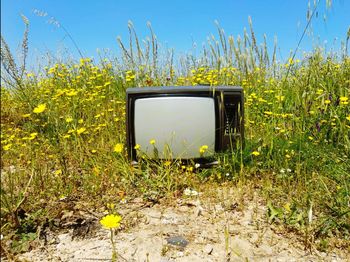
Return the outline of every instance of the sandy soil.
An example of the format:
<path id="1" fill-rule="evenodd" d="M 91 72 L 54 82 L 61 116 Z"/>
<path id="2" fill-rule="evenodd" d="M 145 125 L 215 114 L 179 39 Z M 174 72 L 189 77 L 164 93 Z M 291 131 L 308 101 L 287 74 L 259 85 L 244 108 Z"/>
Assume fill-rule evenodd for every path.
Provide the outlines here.
<path id="1" fill-rule="evenodd" d="M 150 205 L 139 199 L 135 199 L 121 206 L 120 211 L 123 216 L 123 226 L 115 237 L 117 251 L 119 255 L 118 261 L 189 261 L 193 262 L 198 261 L 350 261 L 350 257 L 345 250 L 336 250 L 330 253 L 325 253 L 315 250 L 309 251 L 304 248 L 299 238 L 291 233 L 286 233 L 271 226 L 266 221 L 266 212 L 265 205 L 256 197 L 250 200 L 238 199 L 233 192 L 226 193 L 218 192 L 215 200 L 206 198 L 202 195 L 183 197 L 172 203 Z M 23 261 L 111 261 L 112 250 L 108 230 L 102 228 L 97 221 L 101 216 L 74 210 L 63 215 L 60 223 L 66 222 L 66 230 L 59 233 L 46 232 L 37 247 L 30 252 L 22 254 L 18 258 Z M 79 216 L 85 218 L 79 222 L 79 226 L 67 226 Z M 182 243 L 168 243 L 172 237 L 177 237 L 183 240 Z"/>

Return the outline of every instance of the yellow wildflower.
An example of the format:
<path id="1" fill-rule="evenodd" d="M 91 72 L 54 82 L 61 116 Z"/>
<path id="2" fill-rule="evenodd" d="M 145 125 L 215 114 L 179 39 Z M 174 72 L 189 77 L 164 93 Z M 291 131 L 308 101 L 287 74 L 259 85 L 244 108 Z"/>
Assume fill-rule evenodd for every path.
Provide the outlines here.
<path id="1" fill-rule="evenodd" d="M 68 96 L 76 96 L 78 93 L 78 91 L 72 90 L 68 92 L 65 94 Z"/>
<path id="2" fill-rule="evenodd" d="M 191 172 L 193 171 L 193 167 L 191 166 L 190 166 L 186 168 L 186 171 Z"/>
<path id="3" fill-rule="evenodd" d="M 4 146 L 3 145 L 3 150 L 6 151 L 7 151 L 11 148 L 12 144 L 8 144 Z"/>
<path id="4" fill-rule="evenodd" d="M 257 151 L 253 151 L 251 154 L 254 156 L 259 156 L 260 154 L 261 153 Z"/>
<path id="5" fill-rule="evenodd" d="M 270 111 L 265 111 L 264 114 L 267 115 L 271 115 L 274 114 Z"/>
<path id="6" fill-rule="evenodd" d="M 44 112 L 46 108 L 46 104 L 39 104 L 38 106 L 34 108 L 33 112 L 37 114 Z"/>
<path id="7" fill-rule="evenodd" d="M 138 150 L 142 147 L 138 144 L 136 144 L 134 147 L 135 150 Z"/>
<path id="8" fill-rule="evenodd" d="M 31 133 L 29 139 L 30 140 L 32 140 L 36 138 L 38 134 L 39 133 Z"/>
<path id="9" fill-rule="evenodd" d="M 23 114 L 22 117 L 24 118 L 28 118 L 32 115 L 30 114 Z"/>
<path id="10" fill-rule="evenodd" d="M 155 145 L 156 141 L 155 139 L 152 139 L 148 142 L 152 145 Z"/>
<path id="11" fill-rule="evenodd" d="M 281 96 L 279 95 L 274 97 L 278 100 L 277 101 L 281 102 L 285 100 L 285 96 Z"/>
<path id="12" fill-rule="evenodd" d="M 111 214 L 103 217 L 100 221 L 101 225 L 107 229 L 119 228 L 118 227 L 120 226 L 121 216 L 112 214 Z"/>
<path id="13" fill-rule="evenodd" d="M 202 145 L 199 149 L 199 153 L 202 154 L 204 154 L 208 149 L 208 145 Z"/>
<path id="14" fill-rule="evenodd" d="M 324 91 L 321 89 L 317 89 L 316 93 L 317 95 L 321 95 Z"/>
<path id="15" fill-rule="evenodd" d="M 61 175 L 62 174 L 62 170 L 60 169 L 57 170 L 53 173 L 56 175 Z"/>
<path id="16" fill-rule="evenodd" d="M 123 144 L 119 143 L 117 144 L 116 144 L 114 148 L 114 152 L 119 153 L 121 153 L 123 150 L 123 146 L 124 148 Z"/>
<path id="17" fill-rule="evenodd" d="M 346 105 L 350 102 L 348 102 L 348 97 L 340 97 L 339 101 L 340 99 L 340 104 L 342 105 Z"/>
<path id="18" fill-rule="evenodd" d="M 350 121 L 350 115 L 345 118 L 349 121 Z"/>
<path id="19" fill-rule="evenodd" d="M 68 123 L 69 123 L 73 121 L 73 118 L 72 117 L 68 117 L 64 120 Z"/>
<path id="20" fill-rule="evenodd" d="M 83 127 L 76 130 L 76 131 L 78 135 L 79 135 L 85 132 L 86 130 L 87 129 Z"/>

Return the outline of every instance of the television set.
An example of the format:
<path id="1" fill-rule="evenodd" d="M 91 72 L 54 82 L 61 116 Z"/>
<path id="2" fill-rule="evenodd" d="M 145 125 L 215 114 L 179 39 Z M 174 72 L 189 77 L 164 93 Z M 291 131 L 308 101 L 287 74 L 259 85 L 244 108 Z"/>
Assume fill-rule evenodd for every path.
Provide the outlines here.
<path id="1" fill-rule="evenodd" d="M 239 141 L 243 144 L 244 134 L 244 102 L 242 87 L 236 86 L 172 86 L 168 87 L 149 87 L 127 88 L 126 93 L 126 130 L 128 155 L 131 161 L 137 162 L 140 152 L 150 158 L 165 159 L 177 159 L 186 160 L 193 159 L 200 160 L 212 158 L 216 153 L 234 149 Z"/>

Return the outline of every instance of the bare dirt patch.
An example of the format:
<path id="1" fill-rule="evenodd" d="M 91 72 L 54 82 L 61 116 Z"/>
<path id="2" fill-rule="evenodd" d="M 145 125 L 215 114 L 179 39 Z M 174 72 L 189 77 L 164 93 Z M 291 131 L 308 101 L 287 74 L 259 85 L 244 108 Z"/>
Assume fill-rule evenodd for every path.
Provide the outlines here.
<path id="1" fill-rule="evenodd" d="M 306 250 L 298 237 L 291 233 L 285 233 L 268 224 L 266 220 L 266 207 L 258 197 L 250 199 L 243 199 L 232 190 L 226 191 L 221 190 L 216 192 L 216 197 L 206 197 L 202 195 L 180 198 L 171 203 L 157 204 L 150 206 L 139 198 L 122 205 L 120 212 L 123 217 L 123 226 L 116 236 L 116 248 L 119 255 L 118 261 L 249 261 L 350 261 L 346 250 L 334 250 L 328 253 Z M 60 232 L 41 242 L 39 246 L 30 252 L 22 254 L 17 258 L 23 261 L 111 261 L 112 248 L 109 237 L 109 231 L 101 228 L 98 223 L 98 218 L 95 218 L 94 222 L 84 223 L 65 232 Z"/>

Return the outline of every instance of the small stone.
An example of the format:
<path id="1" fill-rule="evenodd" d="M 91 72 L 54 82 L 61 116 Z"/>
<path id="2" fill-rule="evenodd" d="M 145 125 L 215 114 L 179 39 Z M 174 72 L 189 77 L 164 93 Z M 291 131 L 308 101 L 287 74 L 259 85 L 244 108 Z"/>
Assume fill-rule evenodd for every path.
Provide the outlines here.
<path id="1" fill-rule="evenodd" d="M 172 236 L 174 237 L 170 237 L 166 239 L 168 244 L 174 245 L 177 246 L 184 248 L 188 245 L 189 241 L 188 241 L 181 236 Z"/>
<path id="2" fill-rule="evenodd" d="M 213 251 L 213 247 L 210 245 L 206 245 L 203 251 L 204 251 L 205 254 L 211 255 Z"/>

